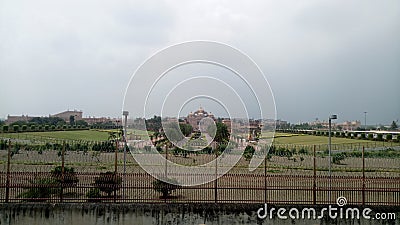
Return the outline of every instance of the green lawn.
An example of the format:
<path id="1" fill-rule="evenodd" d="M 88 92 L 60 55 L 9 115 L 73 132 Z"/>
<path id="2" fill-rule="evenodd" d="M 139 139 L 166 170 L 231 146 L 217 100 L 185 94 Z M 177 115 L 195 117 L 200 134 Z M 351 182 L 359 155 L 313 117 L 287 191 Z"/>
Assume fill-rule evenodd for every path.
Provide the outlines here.
<path id="1" fill-rule="evenodd" d="M 18 133 L 11 133 L 3 134 L 0 136 L 14 138 L 25 139 L 29 140 L 36 139 L 40 140 L 41 139 L 49 139 L 49 138 L 69 140 L 75 140 L 96 141 L 100 141 L 107 140 L 110 134 L 106 131 L 90 130 L 79 130 L 77 131 L 61 131 L 39 132 L 30 132 L 22 133 L 16 134 Z"/>
<path id="2" fill-rule="evenodd" d="M 96 141 L 108 140 L 109 136 L 109 132 L 117 131 L 118 130 L 113 130 L 86 130 L 64 131 L 60 131 L 38 132 L 12 133 L 4 133 L 0 134 L 0 137 L 13 138 L 27 140 L 42 140 L 49 139 L 72 140 Z M 128 129 L 128 134 L 133 134 L 141 136 L 147 135 L 147 131 Z"/>
<path id="3" fill-rule="evenodd" d="M 277 133 L 275 134 L 274 143 L 277 144 L 289 144 L 308 145 L 312 145 L 327 144 L 328 142 L 328 137 L 326 136 L 318 136 L 302 134 L 293 134 L 281 133 Z M 355 139 L 343 138 L 332 137 L 332 144 L 345 144 L 362 143 L 366 143 L 370 144 L 375 143 L 374 141 L 364 140 Z"/>

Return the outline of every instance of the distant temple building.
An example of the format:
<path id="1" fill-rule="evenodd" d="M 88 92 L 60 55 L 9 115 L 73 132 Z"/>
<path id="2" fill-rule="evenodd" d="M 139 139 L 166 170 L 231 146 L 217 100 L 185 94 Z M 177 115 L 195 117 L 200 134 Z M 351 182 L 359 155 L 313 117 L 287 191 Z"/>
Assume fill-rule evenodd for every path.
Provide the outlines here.
<path id="1" fill-rule="evenodd" d="M 186 119 L 186 122 L 192 126 L 194 130 L 198 130 L 199 128 L 199 122 L 204 118 L 210 118 L 214 120 L 215 120 L 214 115 L 205 111 L 201 106 L 198 110 L 193 113 L 194 112 L 190 112 Z"/>

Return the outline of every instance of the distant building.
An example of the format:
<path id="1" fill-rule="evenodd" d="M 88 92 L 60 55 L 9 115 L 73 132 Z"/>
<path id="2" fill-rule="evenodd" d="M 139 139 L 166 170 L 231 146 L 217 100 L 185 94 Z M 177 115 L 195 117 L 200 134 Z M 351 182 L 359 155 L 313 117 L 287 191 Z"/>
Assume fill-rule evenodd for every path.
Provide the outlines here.
<path id="1" fill-rule="evenodd" d="M 82 118 L 83 113 L 82 111 L 72 110 L 74 111 L 68 110 L 57 114 L 51 115 L 49 116 L 52 117 L 57 117 L 62 119 L 67 122 L 70 122 L 71 115 L 72 116 L 74 117 L 74 121 L 82 120 L 83 116 Z"/>
<path id="2" fill-rule="evenodd" d="M 357 121 L 346 121 L 342 123 L 339 123 L 336 125 L 342 127 L 342 130 L 356 130 L 356 129 L 361 127 L 361 122 L 356 120 Z"/>
<path id="3" fill-rule="evenodd" d="M 77 121 L 82 120 L 86 122 L 90 125 L 98 123 L 105 123 L 110 122 L 114 124 L 119 124 L 121 123 L 121 119 L 116 118 L 104 117 L 89 117 L 85 118 L 83 117 L 83 113 L 82 111 L 74 110 L 69 110 L 62 112 L 52 115 L 47 116 L 50 117 L 57 117 L 62 119 L 68 123 L 70 122 L 70 119 L 72 115 L 74 117 L 74 121 Z M 30 116 L 26 115 L 16 116 L 12 116 L 8 115 L 7 119 L 5 121 L 6 124 L 10 124 L 19 121 L 28 122 L 32 119 L 37 117 L 39 116 Z"/>
<path id="4" fill-rule="evenodd" d="M 201 106 L 197 111 L 194 112 L 190 112 L 188 116 L 186 118 L 186 122 L 192 126 L 194 130 L 198 130 L 199 128 L 199 122 L 204 118 L 210 118 L 214 120 L 215 122 L 215 118 L 213 114 L 206 112 Z"/>
<path id="5" fill-rule="evenodd" d="M 16 116 L 12 116 L 8 115 L 6 121 L 5 119 L 5 124 L 9 125 L 9 124 L 20 121 L 24 122 L 28 122 L 32 119 L 36 117 L 34 117 L 26 115 Z"/>

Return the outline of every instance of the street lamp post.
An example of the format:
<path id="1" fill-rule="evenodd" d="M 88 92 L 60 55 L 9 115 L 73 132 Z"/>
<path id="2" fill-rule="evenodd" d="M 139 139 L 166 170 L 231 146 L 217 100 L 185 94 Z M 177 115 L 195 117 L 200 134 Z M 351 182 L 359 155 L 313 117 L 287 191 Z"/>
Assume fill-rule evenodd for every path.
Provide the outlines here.
<path id="1" fill-rule="evenodd" d="M 366 121 L 367 113 L 365 110 L 364 115 L 364 129 L 366 132 L 367 128 Z"/>
<path id="2" fill-rule="evenodd" d="M 329 160 L 329 184 L 330 182 L 329 189 L 329 200 L 330 202 L 331 194 L 331 177 L 332 173 L 331 166 L 332 161 L 331 154 L 331 120 L 337 119 L 337 115 L 330 115 L 329 120 L 329 137 L 328 144 Z"/>

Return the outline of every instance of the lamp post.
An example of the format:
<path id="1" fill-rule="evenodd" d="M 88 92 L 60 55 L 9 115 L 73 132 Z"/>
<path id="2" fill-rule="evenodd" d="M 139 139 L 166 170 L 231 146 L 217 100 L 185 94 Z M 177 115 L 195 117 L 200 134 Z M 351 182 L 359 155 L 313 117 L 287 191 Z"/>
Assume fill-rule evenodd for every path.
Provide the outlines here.
<path id="1" fill-rule="evenodd" d="M 329 139 L 328 143 L 329 159 L 329 175 L 331 178 L 331 161 L 332 163 L 331 154 L 331 120 L 337 119 L 337 115 L 331 115 L 329 118 Z"/>
<path id="2" fill-rule="evenodd" d="M 364 115 L 364 129 L 366 132 L 367 128 L 366 121 L 367 113 L 365 110 Z"/>
<path id="3" fill-rule="evenodd" d="M 331 120 L 337 119 L 337 115 L 330 115 L 329 118 L 329 138 L 328 143 L 329 159 L 329 202 L 331 198 L 331 174 L 332 176 L 331 165 L 332 161 L 331 154 Z"/>

